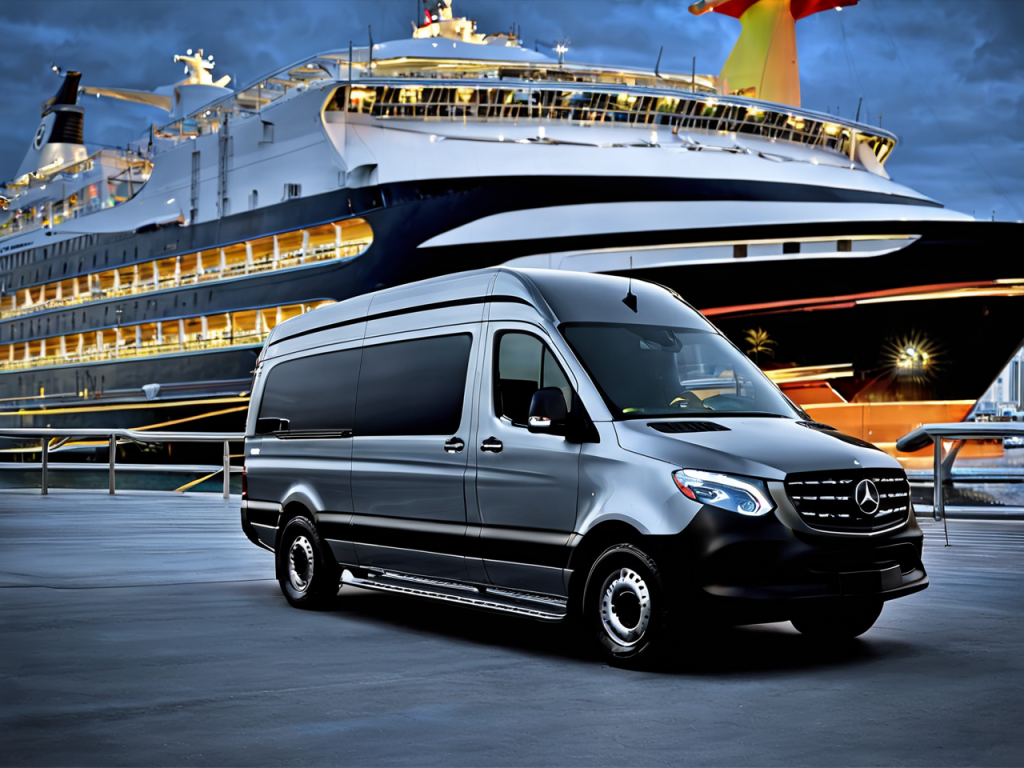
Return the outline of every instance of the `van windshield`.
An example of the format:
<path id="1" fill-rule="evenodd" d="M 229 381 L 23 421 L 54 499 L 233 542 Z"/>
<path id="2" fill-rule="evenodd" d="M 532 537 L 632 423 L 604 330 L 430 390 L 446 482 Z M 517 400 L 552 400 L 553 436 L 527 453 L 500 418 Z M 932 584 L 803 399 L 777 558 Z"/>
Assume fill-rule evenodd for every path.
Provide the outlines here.
<path id="1" fill-rule="evenodd" d="M 616 419 L 674 416 L 749 415 L 800 418 L 799 412 L 756 366 L 723 337 L 713 332 L 684 328 L 620 323 L 571 323 L 561 326 L 562 333 L 590 375 Z"/>

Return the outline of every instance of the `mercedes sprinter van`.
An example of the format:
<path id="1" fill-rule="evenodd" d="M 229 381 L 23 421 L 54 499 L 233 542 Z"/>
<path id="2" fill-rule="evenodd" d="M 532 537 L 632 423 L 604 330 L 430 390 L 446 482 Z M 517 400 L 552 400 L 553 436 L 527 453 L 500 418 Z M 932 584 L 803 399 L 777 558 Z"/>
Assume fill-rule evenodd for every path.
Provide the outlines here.
<path id="1" fill-rule="evenodd" d="M 756 623 L 790 621 L 801 633 L 829 639 L 853 637 L 871 628 L 885 602 L 928 586 L 906 473 L 896 461 L 871 445 L 811 420 L 705 318 L 671 290 L 644 281 L 582 273 L 497 268 L 430 279 L 343 301 L 284 322 L 270 333 L 257 364 L 246 426 L 242 528 L 252 542 L 275 553 L 276 574 L 288 602 L 300 608 L 329 604 L 343 584 L 439 600 L 546 620 L 577 619 L 596 648 L 614 663 L 629 665 L 675 647 L 678 630 L 690 636 L 702 622 Z"/>

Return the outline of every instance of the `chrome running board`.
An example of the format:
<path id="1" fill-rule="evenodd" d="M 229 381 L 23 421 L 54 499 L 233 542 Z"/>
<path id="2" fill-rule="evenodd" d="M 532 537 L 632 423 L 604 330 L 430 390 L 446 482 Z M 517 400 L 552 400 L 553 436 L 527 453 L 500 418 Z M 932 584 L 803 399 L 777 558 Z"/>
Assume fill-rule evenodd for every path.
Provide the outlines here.
<path id="1" fill-rule="evenodd" d="M 482 609 L 514 614 L 546 621 L 560 621 L 566 617 L 567 601 L 559 597 L 536 595 L 504 589 L 490 589 L 453 582 L 404 575 L 387 572 L 370 572 L 363 576 L 357 576 L 347 568 L 342 571 L 341 584 L 365 589 L 405 594 L 413 596 L 446 601 Z"/>

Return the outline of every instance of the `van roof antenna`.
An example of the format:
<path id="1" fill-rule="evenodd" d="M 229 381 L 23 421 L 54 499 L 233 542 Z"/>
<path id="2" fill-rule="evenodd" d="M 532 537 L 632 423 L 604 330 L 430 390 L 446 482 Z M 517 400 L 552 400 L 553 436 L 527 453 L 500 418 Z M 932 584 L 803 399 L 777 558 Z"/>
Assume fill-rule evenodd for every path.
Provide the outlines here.
<path id="1" fill-rule="evenodd" d="M 630 255 L 630 259 L 628 291 L 626 297 L 622 300 L 625 305 L 635 313 L 637 313 L 638 309 L 637 296 L 632 292 L 631 285 L 632 281 L 633 257 Z"/>

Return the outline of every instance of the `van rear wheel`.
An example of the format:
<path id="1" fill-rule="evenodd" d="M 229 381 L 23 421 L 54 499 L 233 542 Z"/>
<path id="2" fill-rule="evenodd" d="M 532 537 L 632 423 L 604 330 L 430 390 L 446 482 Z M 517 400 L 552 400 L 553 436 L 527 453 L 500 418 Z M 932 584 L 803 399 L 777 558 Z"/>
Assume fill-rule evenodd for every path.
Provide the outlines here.
<path id="1" fill-rule="evenodd" d="M 278 581 L 283 593 L 292 606 L 309 609 L 325 608 L 332 603 L 338 592 L 340 581 L 338 570 L 332 559 L 324 554 L 324 546 L 313 522 L 303 515 L 289 521 L 285 527 L 276 553 Z"/>
<path id="2" fill-rule="evenodd" d="M 584 591 L 583 612 L 584 631 L 604 659 L 615 666 L 637 667 L 653 661 L 667 642 L 668 629 L 664 587 L 660 570 L 652 558 L 636 546 L 629 544 L 618 544 L 607 549 L 597 558 L 591 567 Z"/>

